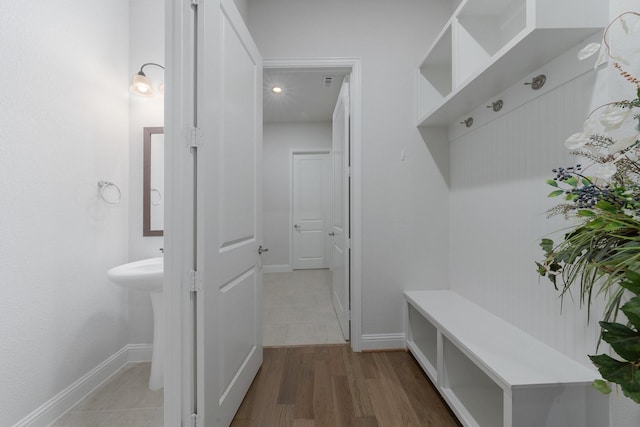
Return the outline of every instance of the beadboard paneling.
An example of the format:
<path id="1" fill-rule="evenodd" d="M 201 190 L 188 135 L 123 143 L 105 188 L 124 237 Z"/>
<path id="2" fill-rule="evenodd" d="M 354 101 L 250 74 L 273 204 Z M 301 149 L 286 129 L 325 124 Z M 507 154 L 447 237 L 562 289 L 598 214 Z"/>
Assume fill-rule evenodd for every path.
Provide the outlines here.
<path id="1" fill-rule="evenodd" d="M 544 181 L 552 176 L 551 168 L 578 163 L 577 159 L 570 156 L 563 143 L 568 136 L 580 129 L 591 104 L 596 74 L 588 73 L 472 132 L 451 142 L 451 175 L 450 268 L 451 288 L 576 360 L 590 365 L 586 355 L 594 353 L 598 333 L 596 321 L 586 326 L 586 310 L 580 310 L 578 302 L 566 297 L 562 313 L 558 293 L 547 279 L 539 279 L 534 262 L 543 256 L 538 244 L 541 237 L 554 233 L 571 224 L 562 217 L 547 218 L 546 212 L 557 200 L 545 197 L 552 190 Z M 598 317 L 602 308 L 596 307 L 593 313 Z"/>

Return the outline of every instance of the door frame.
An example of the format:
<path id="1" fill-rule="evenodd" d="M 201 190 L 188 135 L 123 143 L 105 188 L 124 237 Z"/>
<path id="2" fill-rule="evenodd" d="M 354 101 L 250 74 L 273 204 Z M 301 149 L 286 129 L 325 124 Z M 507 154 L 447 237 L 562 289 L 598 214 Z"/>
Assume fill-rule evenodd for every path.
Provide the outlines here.
<path id="1" fill-rule="evenodd" d="M 289 266 L 292 271 L 294 268 L 294 235 L 293 231 L 294 223 L 294 160 L 296 155 L 312 154 L 324 155 L 328 155 L 332 152 L 329 148 L 313 149 L 296 149 L 294 148 L 289 150 L 289 225 Z M 326 260 L 327 254 L 327 236 L 325 236 L 325 247 L 324 251 Z"/>
<path id="2" fill-rule="evenodd" d="M 362 111 L 361 97 L 362 91 L 362 69 L 361 58 L 355 57 L 339 58 L 280 59 L 263 59 L 263 69 L 314 70 L 337 69 L 350 69 L 351 143 L 351 164 L 350 213 L 351 235 L 350 245 L 351 255 L 351 272 L 350 295 L 351 311 L 350 342 L 353 352 L 360 352 L 362 348 L 362 273 L 361 269 L 362 261 L 362 157 L 362 127 L 361 123 Z"/>
<path id="3" fill-rule="evenodd" d="M 194 237 L 195 201 L 194 185 L 195 179 L 194 161 L 189 149 L 189 129 L 194 126 L 195 108 L 195 53 L 194 46 L 196 9 L 187 2 L 177 2 L 173 0 L 165 0 L 165 177 L 165 211 L 163 297 L 165 310 L 165 341 L 164 352 L 165 364 L 164 387 L 164 426 L 181 426 L 192 410 L 195 392 L 190 381 L 195 369 L 193 356 L 195 339 L 188 316 L 194 316 L 190 293 L 186 292 L 184 272 L 193 267 L 195 260 Z"/>

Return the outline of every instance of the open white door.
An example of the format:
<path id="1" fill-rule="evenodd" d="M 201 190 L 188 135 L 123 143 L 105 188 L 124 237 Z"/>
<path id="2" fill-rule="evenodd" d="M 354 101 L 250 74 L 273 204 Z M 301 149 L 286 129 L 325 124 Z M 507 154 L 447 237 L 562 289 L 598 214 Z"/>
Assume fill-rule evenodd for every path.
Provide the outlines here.
<path id="1" fill-rule="evenodd" d="M 293 269 L 320 269 L 328 267 L 327 254 L 327 218 L 330 214 L 330 202 L 329 198 L 331 183 L 330 158 L 328 153 L 293 153 L 293 183 L 292 188 L 293 232 L 292 239 Z"/>
<path id="2" fill-rule="evenodd" d="M 210 427 L 228 427 L 263 361 L 261 308 L 262 294 L 262 274 L 260 258 L 262 233 L 261 167 L 262 161 L 262 59 L 235 5 L 232 0 L 198 1 L 197 50 L 197 132 L 197 180 L 196 257 L 201 289 L 197 293 L 196 398 L 199 425 Z"/>
<path id="3" fill-rule="evenodd" d="M 349 229 L 350 213 L 350 174 L 349 170 L 350 164 L 350 119 L 349 86 L 345 79 L 341 89 L 333 115 L 333 132 L 332 145 L 333 167 L 333 227 L 330 233 L 333 237 L 332 254 L 332 273 L 333 277 L 332 292 L 333 303 L 345 340 L 350 340 L 350 233 Z"/>

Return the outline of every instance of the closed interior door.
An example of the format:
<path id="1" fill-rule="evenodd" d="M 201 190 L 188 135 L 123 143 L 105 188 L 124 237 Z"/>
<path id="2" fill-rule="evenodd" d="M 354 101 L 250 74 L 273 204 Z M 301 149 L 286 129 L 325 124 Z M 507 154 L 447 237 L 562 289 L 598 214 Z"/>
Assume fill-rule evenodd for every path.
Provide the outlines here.
<path id="1" fill-rule="evenodd" d="M 333 195 L 332 224 L 330 234 L 332 238 L 332 299 L 342 332 L 346 340 L 350 339 L 350 216 L 350 125 L 349 84 L 344 80 L 333 115 L 332 157 L 333 171 Z"/>
<path id="2" fill-rule="evenodd" d="M 331 174 L 329 154 L 324 153 L 320 154 L 293 154 L 293 183 L 292 187 L 293 227 L 293 252 L 293 269 L 313 269 L 328 268 L 327 231 L 329 211 Z"/>

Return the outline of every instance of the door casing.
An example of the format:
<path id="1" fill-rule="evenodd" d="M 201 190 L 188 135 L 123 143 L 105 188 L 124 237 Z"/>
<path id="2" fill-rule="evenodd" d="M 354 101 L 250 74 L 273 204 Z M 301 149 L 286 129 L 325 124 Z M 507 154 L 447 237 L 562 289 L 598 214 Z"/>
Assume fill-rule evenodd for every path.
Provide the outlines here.
<path id="1" fill-rule="evenodd" d="M 351 239 L 350 243 L 351 253 L 351 285 L 350 292 L 351 312 L 350 343 L 353 351 L 360 352 L 362 348 L 362 190 L 361 186 L 362 180 L 362 106 L 361 101 L 362 95 L 361 58 L 355 57 L 339 58 L 282 59 L 263 59 L 263 69 L 298 70 L 319 70 L 350 69 L 351 129 L 351 169 L 350 210 Z"/>

